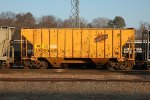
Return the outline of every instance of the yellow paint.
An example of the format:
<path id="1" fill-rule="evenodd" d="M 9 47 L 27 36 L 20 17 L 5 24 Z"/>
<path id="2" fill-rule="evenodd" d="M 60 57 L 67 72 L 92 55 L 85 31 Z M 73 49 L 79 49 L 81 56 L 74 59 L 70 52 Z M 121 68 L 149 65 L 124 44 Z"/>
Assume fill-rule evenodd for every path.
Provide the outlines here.
<path id="1" fill-rule="evenodd" d="M 112 58 L 113 54 L 112 56 L 112 45 L 113 41 L 112 43 L 113 38 L 109 38 L 110 37 L 112 37 L 112 30 L 105 30 L 105 35 L 107 35 L 108 34 L 108 39 L 105 40 L 105 58 Z"/>
<path id="2" fill-rule="evenodd" d="M 81 30 L 79 29 L 77 30 L 73 30 L 73 58 L 80 58 L 81 56 Z"/>
<path id="3" fill-rule="evenodd" d="M 57 34 L 58 30 L 54 29 L 51 29 L 50 32 L 50 57 L 57 57 L 58 49 L 57 42 L 57 38 L 58 32 Z"/>
<path id="4" fill-rule="evenodd" d="M 88 40 L 90 40 L 89 44 L 90 46 L 89 51 L 90 49 L 89 53 L 89 57 L 92 58 L 96 58 L 96 46 L 97 42 L 95 42 L 95 39 L 97 36 L 96 30 L 92 30 L 94 29 L 90 30 L 89 31 L 89 35 L 90 39 Z"/>
<path id="5" fill-rule="evenodd" d="M 97 57 L 100 58 L 104 58 L 104 39 L 103 41 L 97 42 Z M 104 30 L 97 30 L 97 36 L 103 36 L 104 34 Z"/>
<path id="6" fill-rule="evenodd" d="M 88 58 L 89 56 L 89 37 L 90 39 L 88 31 L 89 32 L 88 30 L 85 30 L 81 32 L 83 33 L 80 35 L 82 35 L 82 39 L 81 46 L 82 47 L 81 54 L 81 58 Z"/>
<path id="7" fill-rule="evenodd" d="M 42 41 L 41 39 L 42 45 L 42 50 L 43 48 L 42 56 L 45 57 L 49 57 L 50 53 L 49 52 L 49 30 L 48 29 L 45 29 L 41 30 L 42 34 L 41 33 L 42 37 L 41 35 Z"/>
<path id="8" fill-rule="evenodd" d="M 35 30 L 34 31 L 33 38 L 34 36 L 33 40 L 34 46 L 35 44 L 37 48 L 36 49 L 34 53 L 35 58 L 36 57 L 38 57 L 42 56 L 42 49 L 41 51 L 42 45 L 41 47 L 42 43 L 41 45 L 41 38 L 42 40 L 41 35 L 41 30 L 39 29 Z M 30 37 L 30 35 L 27 36 Z"/>
<path id="9" fill-rule="evenodd" d="M 121 37 L 120 39 L 121 33 L 120 35 L 120 30 L 113 30 L 113 57 L 116 58 L 120 57 L 120 44 L 121 46 L 120 41 Z"/>
<path id="10" fill-rule="evenodd" d="M 69 28 L 71 29 L 22 29 L 21 31 L 21 35 L 25 37 L 30 43 L 34 45 L 34 57 L 40 57 L 67 58 L 122 58 L 122 48 L 126 43 L 130 39 L 134 40 L 134 29 L 73 29 Z M 134 48 L 134 45 L 132 45 L 132 48 Z"/>
<path id="11" fill-rule="evenodd" d="M 64 40 L 65 44 L 64 42 L 65 52 L 65 56 L 63 57 L 68 58 L 72 58 L 73 54 L 73 52 L 72 52 L 74 47 L 72 46 L 72 42 L 73 34 L 71 29 L 67 29 L 69 30 L 65 30 L 65 36 Z"/>

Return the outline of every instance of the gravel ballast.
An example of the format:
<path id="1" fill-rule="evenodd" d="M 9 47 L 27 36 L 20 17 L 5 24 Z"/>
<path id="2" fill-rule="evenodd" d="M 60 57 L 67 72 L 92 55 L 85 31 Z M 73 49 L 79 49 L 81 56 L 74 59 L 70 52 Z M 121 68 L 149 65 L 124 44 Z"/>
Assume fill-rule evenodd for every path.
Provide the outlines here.
<path id="1" fill-rule="evenodd" d="M 57 78 L 66 79 L 66 78 L 69 79 L 73 78 L 76 79 L 85 79 L 102 80 L 137 80 L 146 81 L 150 81 L 150 72 L 142 72 L 142 73 L 140 72 L 111 72 L 95 70 L 66 70 L 59 69 L 55 70 L 5 70 L 7 71 L 0 70 L 0 79 L 9 78 L 46 78 L 59 79 Z M 146 74 L 142 74 L 144 73 L 148 73 Z"/>
<path id="2" fill-rule="evenodd" d="M 77 70 L 73 71 L 67 70 L 63 70 L 59 69 L 57 70 L 1 70 L 0 73 L 0 100 L 150 100 L 150 72 L 138 72 L 112 72 L 93 70 L 85 70 L 87 71 Z M 2 81 L 7 78 L 12 79 L 10 78 L 15 78 L 19 79 L 24 78 L 26 79 L 31 78 L 35 79 L 42 78 L 40 79 L 46 78 L 51 79 L 86 79 L 99 80 L 97 81 L 48 81 L 14 81 Z M 124 80 L 122 81 L 109 81 L 111 80 Z M 142 80 L 140 81 L 134 81 L 136 80 Z M 123 81 L 125 80 L 130 80 L 128 81 Z M 101 80 L 106 80 L 104 81 Z"/>
<path id="3" fill-rule="evenodd" d="M 144 82 L 145 83 L 141 82 L 50 82 L 46 81 L 48 82 L 0 82 L 0 100 L 150 100 L 150 83 Z"/>

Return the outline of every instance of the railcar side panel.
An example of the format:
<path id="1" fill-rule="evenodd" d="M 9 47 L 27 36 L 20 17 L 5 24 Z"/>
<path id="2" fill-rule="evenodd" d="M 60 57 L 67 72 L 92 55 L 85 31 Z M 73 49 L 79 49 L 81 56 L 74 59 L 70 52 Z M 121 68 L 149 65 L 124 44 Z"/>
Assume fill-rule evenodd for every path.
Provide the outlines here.
<path id="1" fill-rule="evenodd" d="M 34 31 L 34 56 L 37 57 L 41 57 L 42 55 L 42 37 L 41 39 L 42 34 L 40 29 L 36 29 L 38 30 Z"/>
<path id="2" fill-rule="evenodd" d="M 105 40 L 103 39 L 98 41 L 97 42 L 97 58 L 104 58 L 104 44 Z M 105 36 L 104 35 L 104 30 L 97 30 L 97 37 Z"/>
<path id="3" fill-rule="evenodd" d="M 73 36 L 72 31 L 70 28 L 69 30 L 65 30 L 65 58 L 73 58 L 73 52 L 72 52 L 74 47 L 72 46 L 73 42 L 72 40 Z"/>
<path id="4" fill-rule="evenodd" d="M 42 31 L 41 34 L 41 47 L 42 57 L 49 57 L 50 54 L 49 49 L 49 42 L 50 44 L 49 39 L 50 41 L 49 36 L 49 30 L 47 29 L 42 29 L 44 30 L 40 30 Z"/>
<path id="5" fill-rule="evenodd" d="M 120 35 L 120 30 L 113 30 L 113 58 L 117 58 L 120 57 L 121 51 L 120 53 L 120 48 L 121 44 L 120 43 L 121 39 L 120 41 L 121 38 L 120 37 L 121 33 Z"/>
<path id="6" fill-rule="evenodd" d="M 58 57 L 63 58 L 65 57 L 65 30 L 58 30 Z"/>
<path id="7" fill-rule="evenodd" d="M 57 59 L 58 47 L 57 40 L 58 34 L 56 29 L 51 29 L 50 32 L 50 57 L 56 57 Z"/>
<path id="8" fill-rule="evenodd" d="M 14 34 L 14 29 L 16 28 L 10 27 L 0 27 L 0 69 L 2 65 L 3 67 L 3 65 L 8 67 L 10 63 L 14 63 L 14 48 L 10 45 L 11 43 L 12 37 Z M 12 51 L 11 53 L 9 52 Z"/>
<path id="9" fill-rule="evenodd" d="M 89 56 L 90 49 L 88 48 L 90 47 L 89 42 L 90 42 L 89 39 L 89 31 L 87 30 L 82 30 L 81 36 L 82 34 L 82 39 L 81 48 L 82 46 L 81 54 L 81 58 L 88 58 Z"/>
<path id="10" fill-rule="evenodd" d="M 90 46 L 89 50 L 90 48 L 89 57 L 90 58 L 96 58 L 96 53 L 97 55 L 96 49 L 97 47 L 96 46 L 97 42 L 95 42 L 95 39 L 97 36 L 96 30 L 89 30 L 89 32 L 90 36 L 89 34 L 90 39 L 90 43 L 89 41 Z"/>
<path id="11" fill-rule="evenodd" d="M 105 51 L 105 58 L 112 58 L 112 47 L 113 49 L 112 41 L 113 39 L 112 34 L 112 30 L 105 30 L 105 34 L 106 38 L 104 41 L 106 41 L 104 43 L 105 49 L 104 53 Z"/>
<path id="12" fill-rule="evenodd" d="M 81 50 L 82 52 L 81 47 L 81 30 L 73 30 L 73 36 L 72 40 L 73 38 L 72 42 L 73 40 L 72 48 L 73 46 L 73 52 L 72 50 L 73 54 L 73 58 L 81 58 Z M 69 37 L 68 36 L 68 38 L 69 38 Z"/>

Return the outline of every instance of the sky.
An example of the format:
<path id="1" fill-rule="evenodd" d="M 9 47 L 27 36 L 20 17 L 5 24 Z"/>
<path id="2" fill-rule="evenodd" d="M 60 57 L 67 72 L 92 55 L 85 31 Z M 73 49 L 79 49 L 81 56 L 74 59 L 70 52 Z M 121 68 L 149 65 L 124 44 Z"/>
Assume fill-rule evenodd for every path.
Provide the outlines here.
<path id="1" fill-rule="evenodd" d="M 89 22 L 98 17 L 105 17 L 110 19 L 114 19 L 116 15 L 117 16 L 122 16 L 125 20 L 127 27 L 138 28 L 141 21 L 150 23 L 150 0 L 80 0 L 80 17 L 82 17 L 89 21 Z M 10 11 L 15 13 L 30 12 L 36 17 L 40 17 L 44 15 L 53 15 L 59 18 L 64 19 L 68 19 L 71 14 L 71 0 L 0 0 L 0 12 Z"/>

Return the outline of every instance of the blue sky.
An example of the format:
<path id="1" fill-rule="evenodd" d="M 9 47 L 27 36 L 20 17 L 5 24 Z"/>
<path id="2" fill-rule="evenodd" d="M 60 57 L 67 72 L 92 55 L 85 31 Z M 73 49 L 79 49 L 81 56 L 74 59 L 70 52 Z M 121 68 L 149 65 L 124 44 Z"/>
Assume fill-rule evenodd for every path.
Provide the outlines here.
<path id="1" fill-rule="evenodd" d="M 112 19 L 114 19 L 115 16 L 122 16 L 125 20 L 128 28 L 129 27 L 138 27 L 141 21 L 150 23 L 150 0 L 80 0 L 80 16 L 88 20 L 89 22 L 93 20 L 92 19 L 99 17 L 106 17 Z M 0 0 L 0 12 L 11 11 L 16 13 L 25 12 L 29 12 L 33 13 L 34 16 L 39 17 L 43 15 L 53 15 L 62 19 L 65 19 L 69 17 L 71 13 L 71 0 Z"/>

